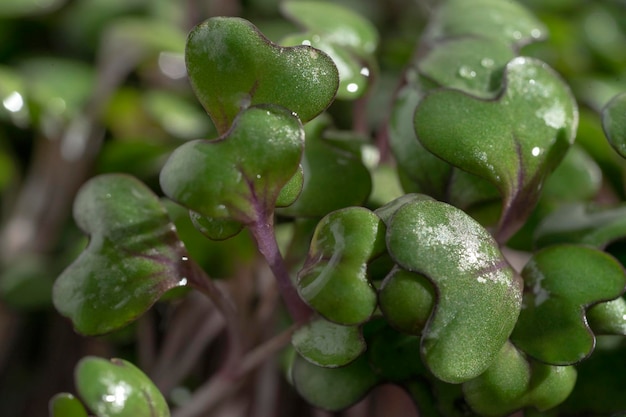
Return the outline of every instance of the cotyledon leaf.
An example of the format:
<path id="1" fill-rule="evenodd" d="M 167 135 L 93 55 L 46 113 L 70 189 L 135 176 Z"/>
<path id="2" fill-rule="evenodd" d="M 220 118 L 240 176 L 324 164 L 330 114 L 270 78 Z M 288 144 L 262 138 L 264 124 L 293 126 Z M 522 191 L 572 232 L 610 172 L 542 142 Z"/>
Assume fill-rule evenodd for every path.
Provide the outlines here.
<path id="1" fill-rule="evenodd" d="M 536 203 L 543 180 L 559 163 L 574 140 L 578 119 L 577 105 L 568 87 L 552 69 L 539 60 L 523 57 L 516 57 L 507 64 L 501 93 L 494 99 L 486 100 L 452 89 L 441 89 L 428 94 L 418 105 L 414 120 L 418 139 L 429 151 L 455 166 L 486 179 L 499 188 L 503 201 L 503 209 L 496 237 L 499 242 L 506 241 L 522 224 Z"/>
<path id="2" fill-rule="evenodd" d="M 297 114 L 303 122 L 309 121 L 329 106 L 335 96 L 339 82 L 337 69 L 330 57 L 321 51 L 306 45 L 283 47 L 272 43 L 253 25 L 244 19 L 232 17 L 214 17 L 196 26 L 188 36 L 185 55 L 188 74 L 192 86 L 198 98 L 214 122 L 219 133 L 226 132 L 239 112 L 251 105 L 264 104 L 277 104 Z"/>
<path id="3" fill-rule="evenodd" d="M 622 294 L 626 285 L 626 274 L 618 261 L 608 254 L 590 247 L 573 245 L 555 245 L 536 252 L 522 271 L 525 285 L 524 302 L 519 318 L 511 337 L 514 344 L 529 355 L 543 362 L 556 365 L 568 365 L 576 363 L 590 355 L 595 346 L 595 336 L 589 327 L 585 315 L 588 307 L 602 301 L 613 300 Z"/>
<path id="4" fill-rule="evenodd" d="M 495 0 L 451 0 L 446 2 L 437 10 L 425 35 L 428 40 L 451 37 L 474 36 L 488 37 L 507 42 L 517 48 L 523 45 L 546 38 L 547 32 L 545 25 L 534 16 L 531 12 L 518 2 Z"/>
<path id="5" fill-rule="evenodd" d="M 297 352 L 304 358 L 315 365 L 331 368 L 335 367 L 344 366 L 353 361 L 361 355 L 366 348 L 360 329 L 356 326 L 346 326 L 337 324 L 326 320 L 322 318 L 318 318 L 299 328 L 292 336 L 292 344 Z"/>
<path id="6" fill-rule="evenodd" d="M 626 158 L 626 92 L 616 95 L 602 110 L 602 125 L 609 142 L 613 147 L 622 157 Z"/>
<path id="7" fill-rule="evenodd" d="M 97 417 L 169 417 L 170 413 L 167 403 L 158 389 L 148 377 L 139 369 L 127 361 L 115 358 L 110 360 L 89 356 L 82 359 L 75 368 L 75 382 L 80 396 Z"/>
<path id="8" fill-rule="evenodd" d="M 517 410 L 533 406 L 542 411 L 555 407 L 566 399 L 574 388 L 577 372 L 573 366 L 554 366 L 541 363 L 528 359 L 508 341 L 502 349 L 488 370 L 476 378 L 463 384 L 464 397 L 474 411 L 485 417 L 496 417 L 508 415 Z"/>
<path id="9" fill-rule="evenodd" d="M 340 324 L 349 325 L 359 324 L 367 320 L 374 313 L 377 303 L 376 291 L 367 278 L 367 265 L 371 260 L 384 253 L 384 224 L 378 216 L 366 208 L 358 207 L 350 207 L 329 213 L 317 225 L 306 261 L 298 276 L 298 292 L 305 301 L 325 318 Z"/>
<path id="10" fill-rule="evenodd" d="M 223 136 L 214 140 L 198 140 L 185 143 L 174 151 L 162 169 L 160 176 L 161 188 L 168 197 L 202 216 L 210 218 L 233 220 L 244 224 L 252 224 L 274 210 L 282 189 L 299 171 L 299 164 L 304 145 L 304 133 L 300 121 L 287 110 L 276 106 L 253 106 L 241 112 L 235 120 L 231 129 Z"/>
<path id="11" fill-rule="evenodd" d="M 405 270 L 422 274 L 431 281 L 437 294 L 434 310 L 422 333 L 421 351 L 425 364 L 437 378 L 450 383 L 460 383 L 473 378 L 485 371 L 497 355 L 512 331 L 521 307 L 521 283 L 498 249 L 498 245 L 487 231 L 464 212 L 450 205 L 438 201 L 418 200 L 402 205 L 394 214 L 387 229 L 387 248 L 393 259 Z"/>
<path id="12" fill-rule="evenodd" d="M 141 315 L 169 289 L 186 284 L 194 264 L 187 258 L 187 253 L 158 197 L 145 185 L 133 177 L 122 174 L 104 174 L 90 180 L 83 185 L 74 202 L 74 216 L 77 224 L 90 238 L 87 248 L 58 278 L 53 289 L 53 301 L 58 311 L 71 319 L 76 329 L 83 334 L 100 334 L 119 328 Z"/>

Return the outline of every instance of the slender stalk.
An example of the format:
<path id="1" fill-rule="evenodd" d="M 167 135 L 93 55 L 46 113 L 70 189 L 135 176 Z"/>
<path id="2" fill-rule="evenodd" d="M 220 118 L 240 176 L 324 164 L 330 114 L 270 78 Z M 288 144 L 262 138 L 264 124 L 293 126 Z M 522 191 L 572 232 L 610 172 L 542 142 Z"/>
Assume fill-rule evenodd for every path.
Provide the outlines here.
<path id="1" fill-rule="evenodd" d="M 249 228 L 255 239 L 259 250 L 268 263 L 270 268 L 277 280 L 279 290 L 289 312 L 291 316 L 296 323 L 301 324 L 309 320 L 312 314 L 311 308 L 305 304 L 299 295 L 292 281 L 286 264 L 279 250 L 274 231 L 273 224 L 273 218 L 270 216 L 260 216 L 260 220 L 252 224 Z"/>
<path id="2" fill-rule="evenodd" d="M 234 392 L 244 380 L 247 375 L 264 363 L 271 356 L 288 344 L 294 331 L 298 327 L 292 326 L 291 328 L 269 340 L 246 354 L 231 372 L 226 373 L 221 371 L 216 374 L 196 390 L 191 400 L 173 413 L 173 417 L 195 417 L 203 415 L 208 415 L 209 411 L 228 395 Z"/>
<path id="3" fill-rule="evenodd" d="M 222 372 L 227 372 L 234 367 L 240 360 L 243 353 L 243 347 L 237 311 L 228 298 L 199 265 L 189 259 L 189 281 L 192 287 L 209 297 L 223 317 L 226 323 L 226 329 L 228 337 L 229 350 L 227 359 L 222 368 Z"/>

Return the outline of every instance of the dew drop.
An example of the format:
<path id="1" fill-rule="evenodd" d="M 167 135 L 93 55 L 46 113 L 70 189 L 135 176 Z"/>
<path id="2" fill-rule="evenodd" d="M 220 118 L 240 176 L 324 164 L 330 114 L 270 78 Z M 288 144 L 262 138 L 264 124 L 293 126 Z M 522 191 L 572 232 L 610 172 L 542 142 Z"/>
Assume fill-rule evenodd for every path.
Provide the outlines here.
<path id="1" fill-rule="evenodd" d="M 532 29 L 530 34 L 532 38 L 537 39 L 541 37 L 541 30 L 536 28 L 534 29 Z"/>
<path id="2" fill-rule="evenodd" d="M 492 68 L 494 64 L 494 60 L 490 58 L 483 58 L 480 63 L 483 68 Z"/>
<path id="3" fill-rule="evenodd" d="M 261 179 L 261 175 L 259 174 L 257 174 L 256 177 L 257 179 Z"/>
<path id="4" fill-rule="evenodd" d="M 312 45 L 311 41 L 307 39 L 308 40 L 304 40 L 300 43 L 303 45 L 310 46 Z"/>
<path id="5" fill-rule="evenodd" d="M 512 34 L 513 38 L 517 40 L 523 39 L 522 38 L 522 33 L 519 31 L 514 31 Z"/>
<path id="6" fill-rule="evenodd" d="M 531 149 L 531 154 L 536 157 L 540 155 L 541 153 L 541 148 L 539 147 L 533 147 L 532 151 Z"/>
<path id="7" fill-rule="evenodd" d="M 346 87 L 346 88 L 348 92 L 353 93 L 357 92 L 359 88 L 357 84 L 355 83 L 349 83 Z"/>
<path id="8" fill-rule="evenodd" d="M 472 79 L 476 77 L 476 72 L 467 66 L 461 66 L 458 73 L 462 78 L 467 79 Z"/>
<path id="9" fill-rule="evenodd" d="M 370 72 L 369 68 L 365 67 L 364 67 L 360 69 L 360 74 L 366 77 L 368 77 L 370 76 Z"/>

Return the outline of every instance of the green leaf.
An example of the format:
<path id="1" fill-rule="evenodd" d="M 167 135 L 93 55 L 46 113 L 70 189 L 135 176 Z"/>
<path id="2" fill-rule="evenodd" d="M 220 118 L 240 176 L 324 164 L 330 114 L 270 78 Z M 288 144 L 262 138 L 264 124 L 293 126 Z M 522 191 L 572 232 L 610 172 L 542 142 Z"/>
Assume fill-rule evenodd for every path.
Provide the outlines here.
<path id="1" fill-rule="evenodd" d="M 135 417 L 139 416 L 154 417 L 169 417 L 170 413 L 166 402 L 159 390 L 142 371 L 127 361 L 120 359 L 107 360 L 95 357 L 84 357 L 77 365 L 75 371 L 75 380 L 78 391 L 82 399 L 97 417 Z"/>
<path id="2" fill-rule="evenodd" d="M 251 107 L 243 111 L 235 120 L 232 127 L 225 135 L 212 141 L 202 140 L 187 142 L 174 151 L 161 171 L 160 182 L 164 193 L 173 200 L 205 217 L 232 220 L 245 224 L 254 223 L 262 216 L 274 209 L 281 190 L 297 172 L 304 144 L 304 134 L 299 120 L 285 109 L 273 107 Z"/>
<path id="3" fill-rule="evenodd" d="M 613 98 L 602 110 L 602 125 L 606 136 L 613 147 L 622 157 L 626 158 L 626 93 L 621 93 Z"/>
<path id="4" fill-rule="evenodd" d="M 588 245 L 601 249 L 613 242 L 626 236 L 626 204 L 614 207 L 601 207 L 591 202 L 565 205 L 544 218 L 535 231 L 534 240 L 535 246 L 540 248 L 561 243 L 572 243 Z"/>
<path id="5" fill-rule="evenodd" d="M 316 366 L 296 354 L 292 368 L 292 375 L 293 383 L 298 393 L 308 402 L 317 407 L 331 411 L 338 411 L 353 405 L 366 395 L 378 382 L 377 377 L 368 364 L 367 358 L 363 356 L 347 365 L 339 368 L 328 368 Z"/>
<path id="6" fill-rule="evenodd" d="M 475 377 L 486 370 L 497 355 L 511 333 L 521 306 L 521 284 L 499 250 L 497 244 L 489 233 L 464 212 L 444 203 L 426 200 L 407 203 L 400 207 L 393 216 L 387 230 L 387 248 L 394 260 L 405 270 L 422 274 L 432 282 L 438 295 L 433 313 L 423 331 L 422 342 L 422 354 L 425 364 L 437 378 L 450 383 L 460 383 Z"/>
<path id="7" fill-rule="evenodd" d="M 432 22 L 425 36 L 429 40 L 452 37 L 471 36 L 488 37 L 500 41 L 505 41 L 518 48 L 526 44 L 546 38 L 548 29 L 539 21 L 519 2 L 495 0 L 451 0 L 446 2 L 438 10 L 431 20 Z"/>
<path id="8" fill-rule="evenodd" d="M 626 276 L 622 267 L 616 259 L 605 253 L 589 247 L 570 245 L 556 245 L 537 252 L 521 272 L 525 282 L 525 292 L 522 310 L 511 339 L 518 347 L 531 356 L 543 362 L 556 365 L 567 365 L 579 362 L 590 355 L 595 345 L 595 337 L 588 325 L 585 316 L 587 308 L 593 304 L 614 299 L 622 294 L 626 285 Z"/>
<path id="9" fill-rule="evenodd" d="M 573 389 L 576 379 L 576 371 L 574 367 L 562 366 L 552 366 L 533 361 L 529 362 L 512 344 L 508 343 L 503 346 L 498 356 L 488 370 L 476 378 L 463 384 L 465 399 L 474 411 L 485 417 L 497 417 L 510 414 L 515 411 L 527 407 L 533 406 L 542 411 L 555 407 L 566 399 Z"/>
<path id="10" fill-rule="evenodd" d="M 422 275 L 395 268 L 384 280 L 379 290 L 379 306 L 383 314 L 391 326 L 399 331 L 414 335 L 420 335 L 433 310 L 436 298 L 435 290 L 429 280 Z"/>
<path id="11" fill-rule="evenodd" d="M 370 318 L 377 306 L 376 292 L 366 275 L 368 262 L 380 255 L 384 252 L 384 225 L 378 216 L 365 208 L 352 207 L 331 212 L 320 221 L 315 231 L 306 262 L 298 275 L 298 292 L 304 300 L 324 317 L 331 321 L 346 325 L 360 324 Z"/>
<path id="12" fill-rule="evenodd" d="M 214 17 L 195 27 L 188 37 L 185 56 L 190 82 L 198 98 L 215 123 L 218 132 L 223 134 L 231 125 L 237 114 L 243 109 L 255 104 L 276 104 L 295 112 L 303 122 L 307 122 L 327 108 L 334 98 L 339 82 L 337 70 L 331 58 L 324 53 L 309 46 L 282 47 L 272 43 L 254 26 L 244 19 L 229 17 Z"/>
<path id="13" fill-rule="evenodd" d="M 596 161 L 583 149 L 575 144 L 569 150 L 562 161 L 554 171 L 547 179 L 543 188 L 541 199 L 542 203 L 546 201 L 564 203 L 564 202 L 585 201 L 592 199 L 600 190 L 602 186 L 602 172 Z"/>
<path id="14" fill-rule="evenodd" d="M 371 191 L 372 181 L 368 170 L 363 163 L 359 154 L 339 145 L 338 140 L 332 141 L 332 131 L 324 135 L 328 122 L 328 118 L 318 118 L 305 125 L 306 144 L 301 162 L 303 170 L 304 181 L 302 191 L 293 204 L 276 212 L 282 215 L 304 217 L 321 217 L 332 211 L 351 206 L 362 205 Z M 347 143 L 357 142 L 350 139 L 343 139 Z M 326 191 L 333 189 L 332 194 Z"/>
<path id="15" fill-rule="evenodd" d="M 297 352 L 308 361 L 318 366 L 332 368 L 343 366 L 353 361 L 365 351 L 366 346 L 359 328 L 355 326 L 345 326 L 333 323 L 321 318 L 314 320 L 298 329 L 292 336 L 292 344 Z"/>
<path id="16" fill-rule="evenodd" d="M 587 317 L 589 325 L 594 334 L 626 335 L 626 301 L 622 296 L 614 300 L 597 304 L 587 310 Z"/>
<path id="17" fill-rule="evenodd" d="M 389 126 L 389 138 L 390 146 L 399 167 L 416 186 L 411 192 L 426 194 L 441 200 L 445 199 L 447 186 L 454 167 L 427 151 L 417 139 L 413 119 L 416 107 L 423 97 L 423 93 L 414 85 L 407 85 L 399 91 L 393 105 Z"/>
<path id="18" fill-rule="evenodd" d="M 315 1 L 287 1 L 282 3 L 281 10 L 289 17 L 307 29 L 322 36 L 329 42 L 349 48 L 362 55 L 370 55 L 374 53 L 379 41 L 378 33 L 375 26 L 370 22 L 350 9 L 334 3 Z"/>
<path id="19" fill-rule="evenodd" d="M 446 39 L 436 42 L 429 46 L 428 53 L 417 62 L 417 69 L 421 75 L 437 85 L 450 88 L 454 88 L 482 98 L 492 98 L 500 88 L 503 69 L 510 60 L 515 56 L 513 50 L 500 40 L 476 37 Z"/>
<path id="20" fill-rule="evenodd" d="M 53 300 L 56 308 L 61 314 L 70 318 L 78 331 L 88 335 L 105 333 L 123 326 L 142 314 L 167 291 L 178 286 L 185 285 L 192 266 L 188 260 L 185 248 L 179 240 L 175 230 L 157 196 L 146 186 L 135 178 L 121 174 L 106 174 L 91 179 L 81 188 L 74 202 L 74 216 L 77 224 L 90 238 L 89 244 L 82 254 L 58 277 L 53 289 Z"/>
<path id="21" fill-rule="evenodd" d="M 495 100 L 484 100 L 453 89 L 441 89 L 426 96 L 418 105 L 415 116 L 415 127 L 419 141 L 432 153 L 455 166 L 489 180 L 500 190 L 503 200 L 503 210 L 497 235 L 498 241 L 504 241 L 521 226 L 538 199 L 538 192 L 546 176 L 561 160 L 574 139 L 578 117 L 577 107 L 571 92 L 555 72 L 545 64 L 535 59 L 519 57 L 509 62 L 506 68 L 502 90 Z"/>
<path id="22" fill-rule="evenodd" d="M 49 401 L 49 417 L 88 417 L 87 412 L 79 399 L 68 393 L 58 393 Z"/>

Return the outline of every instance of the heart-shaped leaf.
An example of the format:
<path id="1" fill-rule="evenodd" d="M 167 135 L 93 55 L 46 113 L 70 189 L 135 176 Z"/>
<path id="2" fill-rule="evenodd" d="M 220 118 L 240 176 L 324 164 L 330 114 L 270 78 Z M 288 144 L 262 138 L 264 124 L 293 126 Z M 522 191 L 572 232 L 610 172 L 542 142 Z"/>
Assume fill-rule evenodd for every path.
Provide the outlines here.
<path id="1" fill-rule="evenodd" d="M 505 41 L 514 46 L 518 47 L 539 40 L 544 39 L 547 35 L 547 28 L 539 21 L 523 6 L 518 2 L 494 0 L 452 0 L 446 2 L 438 10 L 436 14 L 431 20 L 432 22 L 424 36 L 430 39 L 467 36 L 476 36 L 489 37 L 501 41 Z"/>
<path id="2" fill-rule="evenodd" d="M 79 399 L 68 393 L 58 393 L 49 401 L 49 417 L 88 417 L 87 412 Z"/>
<path id="3" fill-rule="evenodd" d="M 327 118 L 319 117 L 305 126 L 306 145 L 301 163 L 303 168 L 304 182 L 302 191 L 293 204 L 277 211 L 281 215 L 304 217 L 321 217 L 334 210 L 363 204 L 371 191 L 372 181 L 368 170 L 363 163 L 359 154 L 343 147 L 339 147 L 332 139 L 323 136 L 329 123 Z M 333 136 L 330 132 L 325 136 Z M 333 193 L 327 193 L 331 188 Z M 345 142 L 354 142 L 349 139 Z"/>
<path id="4" fill-rule="evenodd" d="M 169 289 L 186 284 L 192 265 L 187 257 L 187 253 L 157 196 L 146 186 L 135 178 L 121 174 L 106 174 L 91 179 L 81 188 L 74 202 L 74 216 L 77 224 L 90 238 L 89 244 L 83 253 L 58 277 L 53 290 L 53 300 L 56 308 L 61 314 L 70 318 L 77 330 L 84 334 L 100 334 L 116 329 L 135 319 L 144 312 Z"/>
<path id="5" fill-rule="evenodd" d="M 424 200 L 410 202 L 400 207 L 392 217 L 387 230 L 387 248 L 394 260 L 405 270 L 422 274 L 432 282 L 438 295 L 433 313 L 423 331 L 422 342 L 422 355 L 425 363 L 435 376 L 444 381 L 454 383 L 463 382 L 475 377 L 487 369 L 508 338 L 515 324 L 521 305 L 521 284 L 499 250 L 492 236 L 474 220 L 459 209 L 441 202 Z"/>
<path id="6" fill-rule="evenodd" d="M 621 93 L 613 98 L 602 110 L 602 125 L 606 136 L 613 147 L 622 157 L 626 158 L 626 93 Z"/>
<path id="7" fill-rule="evenodd" d="M 601 249 L 613 242 L 626 236 L 626 205 L 613 207 L 603 207 L 590 203 L 580 203 L 566 205 L 554 211 L 543 219 L 535 230 L 534 243 L 539 248 L 561 243 L 574 243 L 588 245 Z"/>
<path id="8" fill-rule="evenodd" d="M 356 403 L 362 398 L 379 382 L 377 377 L 369 365 L 366 357 L 362 356 L 345 366 L 337 368 L 329 368 L 317 366 L 296 354 L 292 367 L 292 379 L 297 392 L 308 402 L 317 407 L 331 411 L 339 411 Z"/>
<path id="9" fill-rule="evenodd" d="M 282 47 L 274 44 L 264 37 L 256 27 L 244 19 L 231 17 L 214 17 L 195 27 L 189 35 L 186 47 L 186 62 L 189 79 L 198 98 L 214 122 L 218 131 L 222 134 L 228 130 L 236 116 L 241 110 L 255 104 L 276 104 L 295 112 L 303 122 L 309 121 L 324 110 L 332 102 L 339 84 L 338 73 L 332 59 L 322 52 L 309 46 Z"/>
<path id="10" fill-rule="evenodd" d="M 573 389 L 576 379 L 576 369 L 569 366 L 553 366 L 531 361 L 530 364 L 519 351 L 511 344 L 507 343 L 503 347 L 498 356 L 490 367 L 482 374 L 476 378 L 463 384 L 463 388 L 465 399 L 474 411 L 485 417 L 496 417 L 508 415 L 517 410 L 527 407 L 533 406 L 542 411 L 555 407 L 566 399 Z"/>
<path id="11" fill-rule="evenodd" d="M 522 272 L 525 283 L 525 288 L 523 307 L 511 339 L 521 349 L 531 356 L 546 363 L 557 365 L 566 365 L 576 363 L 590 355 L 595 345 L 595 337 L 588 325 L 585 316 L 587 308 L 592 304 L 617 298 L 623 292 L 626 285 L 626 276 L 622 267 L 615 258 L 599 250 L 583 246 L 567 245 L 555 245 L 535 253 Z"/>
<path id="12" fill-rule="evenodd" d="M 545 64 L 535 59 L 519 57 L 509 62 L 506 68 L 502 90 L 495 100 L 483 100 L 455 90 L 441 89 L 426 96 L 418 105 L 415 116 L 415 125 L 418 139 L 429 151 L 455 166 L 486 179 L 499 188 L 503 198 L 503 210 L 497 235 L 497 241 L 504 241 L 521 226 L 538 199 L 538 192 L 545 177 L 561 160 L 569 146 L 573 143 L 578 117 L 576 103 L 570 91 L 557 74 Z"/>
<path id="13" fill-rule="evenodd" d="M 384 225 L 379 217 L 367 209 L 359 207 L 351 207 L 331 212 L 320 221 L 315 231 L 305 265 L 298 275 L 298 292 L 306 302 L 328 320 L 347 325 L 359 324 L 367 320 L 374 312 L 377 302 L 376 292 L 366 275 L 368 262 L 382 254 L 385 250 L 384 235 Z"/>
<path id="14" fill-rule="evenodd" d="M 231 129 L 223 136 L 215 140 L 199 140 L 188 142 L 175 150 L 162 169 L 160 177 L 161 188 L 168 197 L 201 215 L 210 218 L 234 220 L 244 224 L 251 224 L 267 217 L 274 209 L 281 190 L 297 172 L 304 144 L 303 129 L 298 119 L 285 109 L 274 107 L 250 107 L 242 112 L 235 120 Z"/>
<path id="15" fill-rule="evenodd" d="M 379 290 L 379 306 L 383 314 L 391 326 L 399 331 L 414 335 L 421 335 L 422 330 L 431 314 L 435 303 L 436 295 L 433 286 L 427 278 L 422 275 L 395 268 L 384 280 Z"/>
<path id="16" fill-rule="evenodd" d="M 120 359 L 107 360 L 95 357 L 85 357 L 77 365 L 75 371 L 75 382 L 80 396 L 97 417 L 135 417 L 139 416 L 160 417 L 169 417 L 170 413 L 166 402 L 159 390 L 142 371 L 127 361 Z"/>
<path id="17" fill-rule="evenodd" d="M 338 367 L 346 365 L 354 360 L 362 354 L 366 347 L 365 342 L 358 327 L 354 326 L 345 326 L 330 322 L 321 318 L 312 321 L 297 330 L 292 337 L 292 344 L 297 352 L 304 358 L 313 364 L 324 367 Z"/>

